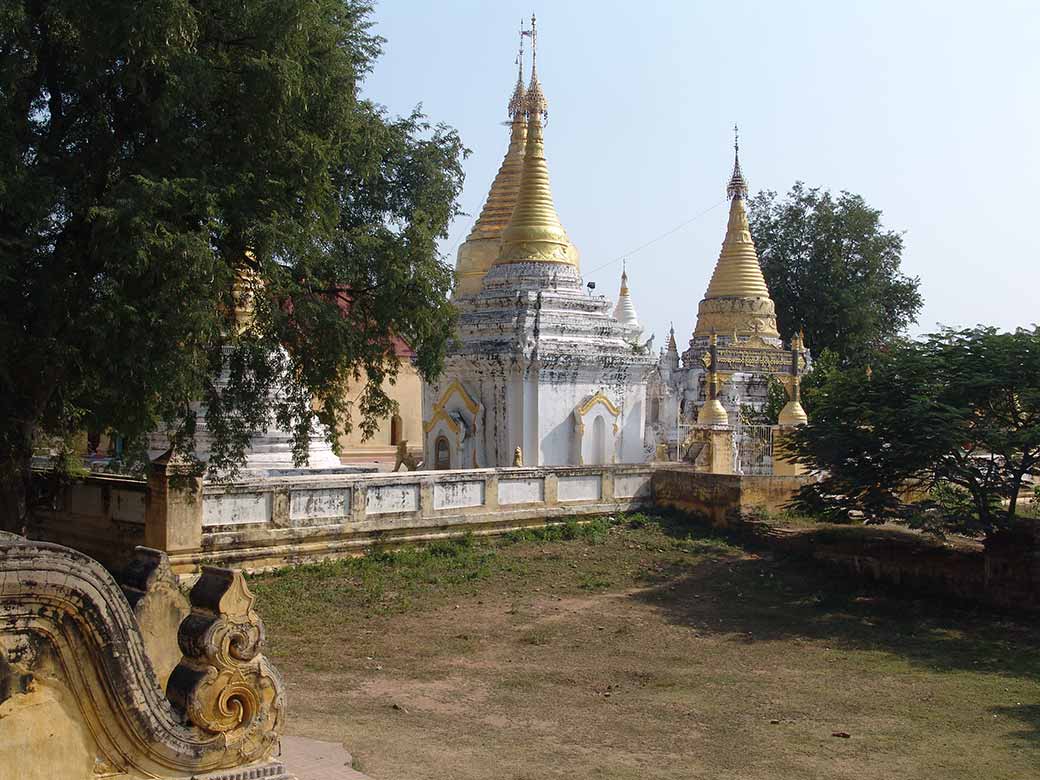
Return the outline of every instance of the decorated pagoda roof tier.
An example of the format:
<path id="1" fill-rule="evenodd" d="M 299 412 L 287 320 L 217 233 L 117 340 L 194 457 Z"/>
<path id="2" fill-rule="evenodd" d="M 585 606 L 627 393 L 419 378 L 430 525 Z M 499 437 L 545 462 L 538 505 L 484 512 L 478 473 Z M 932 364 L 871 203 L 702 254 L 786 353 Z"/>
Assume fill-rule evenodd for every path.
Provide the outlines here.
<path id="1" fill-rule="evenodd" d="M 641 371 L 655 363 L 653 356 L 636 353 L 629 339 L 630 331 L 613 318 L 610 299 L 600 296 L 588 296 L 577 268 L 568 264 L 536 262 L 498 264 L 487 273 L 481 292 L 460 315 L 458 353 L 471 356 L 495 356 L 527 362 L 537 360 L 543 363 L 564 360 L 576 370 L 583 365 L 597 366 L 616 365 L 623 371 L 634 369 Z"/>

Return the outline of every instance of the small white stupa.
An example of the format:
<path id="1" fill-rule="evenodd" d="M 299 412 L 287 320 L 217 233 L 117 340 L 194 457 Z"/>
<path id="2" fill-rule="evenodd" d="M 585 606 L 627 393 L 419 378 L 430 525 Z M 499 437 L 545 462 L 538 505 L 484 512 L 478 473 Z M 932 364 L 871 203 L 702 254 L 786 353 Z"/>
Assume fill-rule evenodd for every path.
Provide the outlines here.
<path id="1" fill-rule="evenodd" d="M 637 340 L 643 331 L 643 327 L 639 324 L 637 313 L 629 292 L 627 270 L 623 267 L 620 290 L 617 302 L 613 312 L 613 318 L 631 332 L 631 340 Z"/>

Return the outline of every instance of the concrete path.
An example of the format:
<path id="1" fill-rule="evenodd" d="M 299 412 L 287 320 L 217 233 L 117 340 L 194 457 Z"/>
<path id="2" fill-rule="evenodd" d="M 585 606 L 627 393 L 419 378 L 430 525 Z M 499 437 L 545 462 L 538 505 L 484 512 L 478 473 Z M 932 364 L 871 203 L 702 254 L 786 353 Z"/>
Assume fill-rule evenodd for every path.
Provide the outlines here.
<path id="1" fill-rule="evenodd" d="M 299 780 L 372 780 L 367 776 L 352 768 L 352 757 L 341 744 L 321 741 L 295 736 L 282 736 L 281 741 L 281 754 L 279 758 L 288 772 Z"/>

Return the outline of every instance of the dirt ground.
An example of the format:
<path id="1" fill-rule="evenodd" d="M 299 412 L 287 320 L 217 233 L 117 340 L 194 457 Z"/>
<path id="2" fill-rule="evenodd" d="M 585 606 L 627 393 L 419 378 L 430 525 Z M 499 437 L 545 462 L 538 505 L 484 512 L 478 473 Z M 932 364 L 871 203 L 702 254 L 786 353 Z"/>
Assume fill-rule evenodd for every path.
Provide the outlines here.
<path id="1" fill-rule="evenodd" d="M 1040 777 L 1040 627 L 1030 622 L 860 585 L 706 535 L 679 518 L 640 518 L 571 535 L 574 539 L 519 539 L 451 545 L 252 578 L 274 659 L 286 679 L 289 699 L 288 733 L 344 742 L 361 769 L 377 780 L 600 778 L 801 778 L 1027 779 Z"/>

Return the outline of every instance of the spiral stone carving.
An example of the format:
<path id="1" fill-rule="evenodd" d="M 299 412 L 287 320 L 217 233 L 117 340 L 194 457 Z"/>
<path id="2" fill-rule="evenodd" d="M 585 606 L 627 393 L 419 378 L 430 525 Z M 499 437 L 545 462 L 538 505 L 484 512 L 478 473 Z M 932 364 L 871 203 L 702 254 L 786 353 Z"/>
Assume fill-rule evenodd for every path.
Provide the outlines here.
<path id="1" fill-rule="evenodd" d="M 249 591 L 241 572 L 205 566 L 190 595 L 192 613 L 181 623 L 178 638 L 184 657 L 171 676 L 167 691 L 170 700 L 181 708 L 193 724 L 206 731 L 222 735 L 228 744 L 247 758 L 254 759 L 268 755 L 275 747 L 284 712 L 284 687 L 277 672 L 261 653 L 265 636 L 263 623 L 253 609 L 254 596 Z"/>
<path id="2" fill-rule="evenodd" d="M 107 776 L 162 778 L 186 777 L 292 779 L 273 755 L 284 717 L 284 691 L 280 677 L 262 653 L 264 631 L 241 573 L 207 568 L 191 594 L 191 613 L 179 624 L 178 641 L 183 657 L 170 675 L 165 696 L 154 670 L 135 614 L 116 582 L 97 562 L 72 549 L 0 532 L 0 703 L 5 711 L 0 733 L 0 750 L 38 750 L 32 760 L 55 778 L 82 780 Z M 62 747 L 55 750 L 47 735 L 57 733 Z M 155 579 L 150 574 L 134 582 L 140 587 Z"/>

